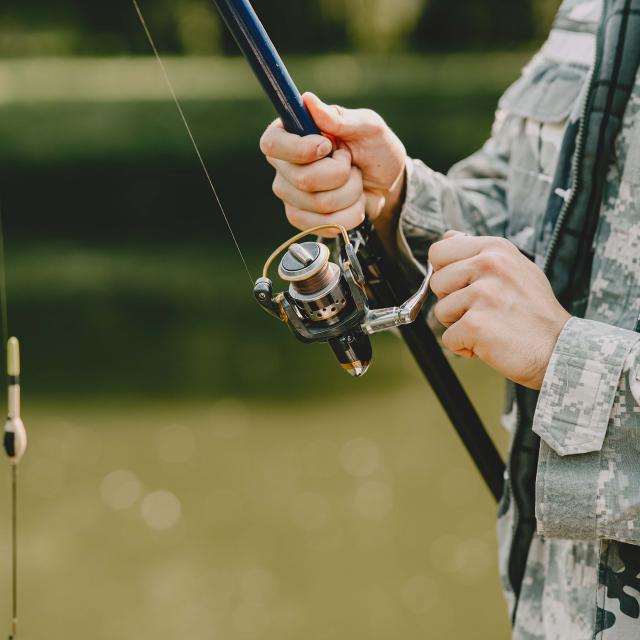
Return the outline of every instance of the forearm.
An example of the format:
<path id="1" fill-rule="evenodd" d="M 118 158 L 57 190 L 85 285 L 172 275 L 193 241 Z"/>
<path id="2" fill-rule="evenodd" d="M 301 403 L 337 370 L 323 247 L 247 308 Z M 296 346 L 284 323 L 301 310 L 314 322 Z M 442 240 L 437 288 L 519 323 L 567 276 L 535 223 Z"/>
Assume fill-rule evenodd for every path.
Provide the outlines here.
<path id="1" fill-rule="evenodd" d="M 424 270 L 430 245 L 439 240 L 448 229 L 456 229 L 475 235 L 503 236 L 507 219 L 503 176 L 504 162 L 496 157 L 486 154 L 486 148 L 491 142 L 484 149 L 454 167 L 448 175 L 433 171 L 420 161 L 409 159 L 407 163 L 406 178 L 401 206 L 396 209 L 393 223 L 386 222 L 385 232 L 387 245 L 393 245 L 392 252 L 397 258 L 407 274 L 416 278 Z"/>

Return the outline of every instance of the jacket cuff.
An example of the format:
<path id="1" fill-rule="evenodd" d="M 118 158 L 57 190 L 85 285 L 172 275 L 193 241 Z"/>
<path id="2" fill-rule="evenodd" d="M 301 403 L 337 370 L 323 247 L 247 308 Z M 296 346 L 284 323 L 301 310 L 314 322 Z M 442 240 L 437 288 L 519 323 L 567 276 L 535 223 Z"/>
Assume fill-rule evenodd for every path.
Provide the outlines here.
<path id="1" fill-rule="evenodd" d="M 591 320 L 571 318 L 561 332 L 550 360 L 543 382 L 533 422 L 533 429 L 554 452 L 561 456 L 589 453 L 600 450 L 604 440 L 615 396 L 626 359 L 632 348 L 640 339 L 640 335 L 634 332 Z"/>
<path id="2" fill-rule="evenodd" d="M 440 239 L 445 232 L 441 198 L 443 182 L 446 178 L 430 169 L 419 160 L 408 159 L 406 163 L 406 191 L 404 204 L 400 214 L 396 240 L 401 266 L 411 281 L 421 279 L 425 275 L 428 251 L 430 244 Z"/>
<path id="3" fill-rule="evenodd" d="M 640 334 L 595 321 L 573 318 L 568 321 L 560 335 L 547 370 L 536 409 L 533 428 L 541 437 L 536 483 L 536 515 L 539 534 L 552 538 L 593 539 L 599 536 L 598 522 L 602 508 L 601 481 L 602 448 L 627 359 L 632 349 L 640 340 Z"/>

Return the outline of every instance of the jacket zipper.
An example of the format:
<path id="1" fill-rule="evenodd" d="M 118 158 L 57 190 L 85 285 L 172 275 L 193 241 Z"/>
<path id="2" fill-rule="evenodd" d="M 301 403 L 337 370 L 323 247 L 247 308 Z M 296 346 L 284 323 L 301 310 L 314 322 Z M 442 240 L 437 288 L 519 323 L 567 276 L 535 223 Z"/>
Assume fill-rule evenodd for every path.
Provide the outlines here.
<path id="1" fill-rule="evenodd" d="M 568 194 L 558 216 L 548 247 L 543 265 L 543 270 L 546 274 L 549 267 L 557 246 L 562 228 L 569 211 L 574 201 L 580 178 L 579 174 L 584 148 L 584 141 L 586 129 L 586 119 L 589 103 L 593 88 L 593 83 L 596 61 L 595 59 L 588 76 L 588 88 L 584 98 L 576 141 L 576 148 L 573 155 L 571 173 L 571 183 Z"/>

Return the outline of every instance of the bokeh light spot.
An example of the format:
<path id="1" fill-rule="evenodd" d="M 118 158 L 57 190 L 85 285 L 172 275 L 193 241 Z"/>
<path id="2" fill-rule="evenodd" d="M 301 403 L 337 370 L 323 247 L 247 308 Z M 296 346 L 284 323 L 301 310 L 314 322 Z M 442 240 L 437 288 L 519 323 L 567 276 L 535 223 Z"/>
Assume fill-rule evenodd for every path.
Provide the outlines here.
<path id="1" fill-rule="evenodd" d="M 463 541 L 455 550 L 451 559 L 453 569 L 463 583 L 473 583 L 481 578 L 493 568 L 494 562 L 494 558 L 489 545 L 484 539 L 472 538 Z"/>
<path id="2" fill-rule="evenodd" d="M 379 461 L 379 451 L 377 445 L 371 440 L 367 438 L 356 438 L 349 441 L 341 448 L 339 456 L 341 464 L 346 471 L 353 476 L 358 477 L 366 477 L 373 473 L 377 468 Z"/>
<path id="3" fill-rule="evenodd" d="M 127 470 L 116 470 L 105 476 L 100 485 L 100 492 L 105 503 L 112 508 L 118 510 L 122 510 L 132 507 L 140 497 L 142 490 L 142 486 L 136 475 L 132 472 Z"/>
<path id="4" fill-rule="evenodd" d="M 179 520 L 181 516 L 181 504 L 178 498 L 172 493 L 168 491 L 160 490 L 146 494 L 141 504 L 141 513 L 145 522 L 151 529 L 158 530 L 167 530 L 174 526 Z"/>

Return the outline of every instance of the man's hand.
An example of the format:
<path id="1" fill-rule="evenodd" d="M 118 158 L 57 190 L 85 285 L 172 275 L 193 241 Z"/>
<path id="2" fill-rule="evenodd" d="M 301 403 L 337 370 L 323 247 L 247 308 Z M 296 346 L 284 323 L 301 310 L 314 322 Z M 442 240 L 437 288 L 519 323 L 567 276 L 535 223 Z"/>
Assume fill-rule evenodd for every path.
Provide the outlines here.
<path id="1" fill-rule="evenodd" d="M 302 137 L 288 133 L 284 129 L 280 120 L 273 122 L 261 137 L 260 146 L 268 161 L 277 170 L 272 190 L 284 202 L 287 218 L 292 225 L 302 230 L 324 224 L 340 224 L 348 228 L 355 228 L 364 220 L 366 213 L 372 220 L 379 216 L 391 217 L 398 208 L 404 184 L 404 172 L 406 153 L 403 145 L 379 115 L 368 109 L 353 110 L 325 104 L 312 94 L 308 93 L 304 95 L 305 103 L 320 130 L 336 139 L 338 147 L 331 157 L 332 144 L 326 137 L 313 135 Z"/>
<path id="2" fill-rule="evenodd" d="M 465 357 L 477 357 L 509 379 L 530 388 L 539 390 L 559 334 L 570 316 L 558 302 L 544 273 L 534 264 L 520 253 L 514 245 L 503 238 L 485 237 L 473 237 L 450 230 L 442 240 L 432 245 L 429 252 L 429 259 L 435 270 L 430 287 L 439 299 L 434 311 L 439 321 L 448 328 L 443 335 L 443 344 L 450 350 Z"/>

